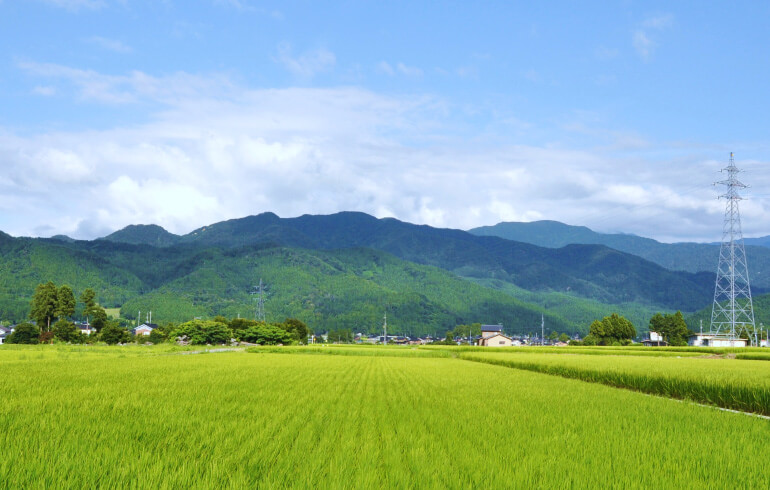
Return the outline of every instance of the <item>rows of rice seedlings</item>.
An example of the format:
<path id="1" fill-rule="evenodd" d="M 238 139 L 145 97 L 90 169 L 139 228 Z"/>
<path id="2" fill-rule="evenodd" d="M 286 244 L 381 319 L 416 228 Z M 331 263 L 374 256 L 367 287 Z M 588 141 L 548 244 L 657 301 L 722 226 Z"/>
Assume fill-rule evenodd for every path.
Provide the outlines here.
<path id="1" fill-rule="evenodd" d="M 640 344 L 633 344 L 628 346 L 610 346 L 602 347 L 602 349 L 640 350 L 671 352 L 699 352 L 715 354 L 725 354 L 749 352 L 767 352 L 768 349 L 763 347 L 704 347 L 682 346 L 644 346 Z"/>
<path id="2" fill-rule="evenodd" d="M 556 354 L 599 355 L 627 356 L 650 357 L 699 357 L 710 354 L 707 352 L 701 351 L 694 349 L 687 351 L 672 351 L 629 349 L 608 347 L 596 347 L 568 346 L 562 347 L 542 346 L 516 346 L 512 347 L 498 347 L 494 348 L 496 352 L 527 354 Z M 475 346 L 421 346 L 420 349 L 429 350 L 443 350 L 456 353 L 469 352 L 489 352 L 491 347 Z"/>
<path id="3" fill-rule="evenodd" d="M 14 361 L 50 359 L 98 357 L 102 359 L 105 355 L 134 356 L 151 356 L 203 351 L 215 348 L 204 346 L 184 346 L 165 343 L 160 345 L 138 344 L 130 344 L 123 346 L 109 346 L 105 344 L 97 345 L 44 344 L 32 345 L 8 344 L 0 345 L 0 364 Z"/>
<path id="4" fill-rule="evenodd" d="M 544 354 L 517 354 L 494 352 L 479 353 L 473 352 L 459 355 L 463 359 L 506 366 L 562 376 L 676 398 L 687 399 L 731 409 L 770 415 L 770 370 L 765 363 L 758 361 L 737 361 L 726 359 L 619 357 L 595 356 L 559 356 Z"/>
<path id="5" fill-rule="evenodd" d="M 367 356 L 251 355 L 240 353 L 181 356 L 119 356 L 119 350 L 100 358 L 31 360 L 6 364 L 0 386 L 4 410 L 0 422 L 0 486 L 12 488 L 218 488 L 227 487 L 250 488 L 440 488 L 641 487 L 670 488 L 721 487 L 766 488 L 767 476 L 747 469 L 762 466 L 770 427 L 764 420 L 567 379 L 446 358 L 396 358 Z M 691 455 L 708 455 L 707 462 Z"/>
<path id="6" fill-rule="evenodd" d="M 747 352 L 743 353 L 743 352 L 735 354 L 735 359 L 748 360 L 753 360 L 770 361 L 770 352 L 764 351 L 766 352 Z"/>
<path id="7" fill-rule="evenodd" d="M 333 355 L 356 356 L 395 357 L 453 357 L 452 351 L 439 349 L 431 350 L 418 349 L 414 347 L 396 346 L 391 347 L 383 346 L 330 345 L 322 345 L 292 346 L 260 346 L 247 348 L 246 351 L 250 353 L 270 353 L 295 354 L 299 353 L 308 354 Z"/>

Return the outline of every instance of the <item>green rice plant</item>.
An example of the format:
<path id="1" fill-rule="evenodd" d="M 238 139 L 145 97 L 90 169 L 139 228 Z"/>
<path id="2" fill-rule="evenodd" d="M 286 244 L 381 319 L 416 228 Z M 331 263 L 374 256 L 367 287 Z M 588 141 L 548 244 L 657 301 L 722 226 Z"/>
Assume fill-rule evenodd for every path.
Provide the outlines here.
<path id="1" fill-rule="evenodd" d="M 490 352 L 524 354 L 562 354 L 628 356 L 647 357 L 701 357 L 710 353 L 697 350 L 683 351 L 669 351 L 597 347 L 587 347 L 571 346 L 567 347 L 535 346 L 496 347 L 494 348 L 477 346 L 420 346 L 420 349 L 429 350 L 443 350 L 457 354 L 465 352 Z"/>
<path id="2" fill-rule="evenodd" d="M 762 472 L 746 470 L 762 466 L 770 430 L 765 420 L 552 376 L 448 358 L 405 358 L 341 355 L 220 354 L 212 355 L 143 355 L 140 350 L 119 348 L 81 358 L 74 356 L 19 359 L 15 352 L 0 350 L 2 415 L 0 419 L 0 488 L 384 488 L 766 488 L 767 478 Z M 709 455 L 707 464 L 691 455 Z"/>
<path id="3" fill-rule="evenodd" d="M 245 350 L 250 353 L 297 354 L 334 355 L 353 356 L 398 357 L 431 357 L 435 358 L 446 357 L 452 357 L 452 353 L 444 350 L 424 350 L 413 347 L 397 346 L 392 347 L 376 346 L 334 345 L 309 345 L 307 346 L 260 346 L 250 347 Z"/>
<path id="4" fill-rule="evenodd" d="M 516 354 L 492 352 L 459 354 L 461 359 L 500 365 L 626 388 L 669 397 L 686 399 L 730 409 L 770 415 L 770 371 L 764 363 L 757 361 L 737 361 L 726 359 L 671 358 L 616 357 L 584 355 L 560 356 L 544 354 Z"/>
<path id="5" fill-rule="evenodd" d="M 750 360 L 759 360 L 770 361 L 770 352 L 749 352 L 745 353 L 739 353 L 735 354 L 735 359 Z"/>

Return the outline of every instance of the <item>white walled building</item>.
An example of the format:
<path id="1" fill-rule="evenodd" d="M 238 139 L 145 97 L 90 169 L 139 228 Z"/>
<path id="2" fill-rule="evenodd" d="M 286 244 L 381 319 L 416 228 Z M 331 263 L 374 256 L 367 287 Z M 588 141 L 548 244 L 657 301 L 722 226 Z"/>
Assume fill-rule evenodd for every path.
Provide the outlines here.
<path id="1" fill-rule="evenodd" d="M 747 347 L 747 339 L 736 338 L 731 340 L 728 335 L 721 334 L 705 333 L 703 334 L 697 334 L 693 335 L 688 338 L 688 345 L 692 346 L 715 347 Z"/>

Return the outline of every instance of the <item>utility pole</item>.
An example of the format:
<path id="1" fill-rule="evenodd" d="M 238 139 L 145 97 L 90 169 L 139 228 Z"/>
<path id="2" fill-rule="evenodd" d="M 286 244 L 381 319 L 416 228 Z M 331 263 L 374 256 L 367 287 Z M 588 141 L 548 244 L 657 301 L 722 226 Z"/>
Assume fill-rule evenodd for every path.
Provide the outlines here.
<path id="1" fill-rule="evenodd" d="M 545 315 L 541 314 L 541 346 L 544 346 L 544 316 Z"/>
<path id="2" fill-rule="evenodd" d="M 741 227 L 741 223 L 738 202 L 743 199 L 737 192 L 748 187 L 737 179 L 737 175 L 740 171 L 735 165 L 732 151 L 728 166 L 721 171 L 727 172 L 727 179 L 716 183 L 727 186 L 726 192 L 718 197 L 726 199 L 726 205 L 714 297 L 712 309 L 711 326 L 712 333 L 727 332 L 732 346 L 740 328 L 747 330 L 750 325 L 753 331 L 755 324 L 747 263 Z"/>
<path id="3" fill-rule="evenodd" d="M 387 312 L 385 312 L 384 317 L 384 322 L 383 326 L 384 334 L 384 345 L 387 345 Z"/>

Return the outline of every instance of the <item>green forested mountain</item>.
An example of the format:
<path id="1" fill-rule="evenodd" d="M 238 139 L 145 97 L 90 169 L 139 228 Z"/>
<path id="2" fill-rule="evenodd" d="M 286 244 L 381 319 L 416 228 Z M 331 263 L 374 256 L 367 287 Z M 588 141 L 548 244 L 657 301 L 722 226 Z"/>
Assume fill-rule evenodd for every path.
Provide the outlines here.
<path id="1" fill-rule="evenodd" d="M 770 327 L 770 294 L 761 294 L 753 296 L 753 308 L 755 320 L 755 325 L 759 328 L 761 323 L 765 328 Z M 692 314 L 684 316 L 689 329 L 696 332 L 700 330 L 700 323 L 702 320 L 704 332 L 710 330 L 710 325 L 712 310 L 712 304 L 710 304 Z"/>
<path id="2" fill-rule="evenodd" d="M 464 277 L 499 279 L 530 291 L 553 292 L 566 292 L 605 303 L 640 303 L 693 311 L 709 301 L 712 295 L 713 281 L 708 273 L 693 274 L 675 273 L 635 256 L 595 245 L 572 245 L 556 250 L 494 237 L 480 237 L 463 231 L 419 226 L 392 219 L 378 219 L 362 213 L 345 212 L 324 216 L 306 216 L 284 219 L 270 213 L 222 222 L 198 229 L 181 238 L 180 243 L 197 246 L 238 247 L 246 244 L 265 243 L 310 249 L 341 249 L 353 247 L 367 247 L 388 252 L 407 261 L 443 268 Z"/>
<path id="3" fill-rule="evenodd" d="M 509 331 L 534 331 L 539 324 L 541 313 L 545 314 L 550 327 L 562 331 L 572 331 L 580 327 L 560 316 L 517 300 L 510 295 L 467 282 L 442 269 L 409 263 L 384 252 L 360 248 L 331 251 L 304 250 L 280 247 L 247 247 L 237 250 L 216 250 L 209 255 L 206 264 L 168 283 L 148 294 L 134 298 L 123 305 L 122 314 L 129 317 L 140 311 L 153 310 L 153 317 L 180 321 L 196 316 L 254 317 L 255 297 L 249 294 L 261 278 L 266 284 L 266 319 L 279 321 L 287 317 L 295 317 L 320 330 L 347 328 L 356 331 L 380 332 L 384 312 L 388 312 L 389 328 L 391 332 L 441 333 L 450 326 L 477 321 L 485 323 L 503 323 Z"/>
<path id="4" fill-rule="evenodd" d="M 51 280 L 72 285 L 78 292 L 90 286 L 100 291 L 100 301 L 107 307 L 118 306 L 141 291 L 143 282 L 130 272 L 114 265 L 104 258 L 88 252 L 77 250 L 52 242 L 23 238 L 14 239 L 7 236 L 0 238 L 0 318 L 4 319 L 19 320 L 25 318 L 28 312 L 32 294 L 37 284 Z"/>
<path id="5" fill-rule="evenodd" d="M 583 226 L 573 226 L 554 221 L 537 221 L 532 223 L 512 222 L 505 222 L 492 226 L 487 226 L 473 229 L 469 232 L 479 236 L 494 236 L 551 248 L 557 248 L 572 244 L 598 244 L 635 255 L 656 263 L 670 270 L 693 272 L 712 272 L 716 270 L 719 254 L 719 244 L 691 243 L 680 243 L 668 244 L 633 235 L 597 233 Z M 767 247 L 768 237 L 745 240 L 747 257 L 752 285 L 762 289 L 770 288 L 770 248 Z"/>
<path id="6" fill-rule="evenodd" d="M 129 225 L 129 226 L 113 233 L 103 238 L 103 240 L 122 243 L 151 245 L 158 247 L 165 247 L 173 245 L 179 242 L 180 237 L 169 232 L 157 225 Z"/>
<path id="7" fill-rule="evenodd" d="M 72 285 L 78 295 L 86 286 L 95 288 L 104 306 L 120 306 L 126 318 L 150 310 L 158 321 L 183 321 L 199 315 L 253 316 L 253 300 L 249 292 L 261 277 L 268 285 L 267 314 L 278 321 L 290 315 L 305 320 L 315 329 L 348 328 L 362 331 L 379 329 L 382 315 L 387 308 L 393 332 L 440 333 L 459 323 L 501 322 L 512 331 L 536 331 L 542 313 L 550 330 L 584 332 L 592 320 L 615 311 L 629 315 L 637 323 L 655 311 L 694 311 L 711 302 L 713 275 L 670 271 L 638 257 L 597 245 L 574 245 L 555 250 L 494 237 L 481 237 L 457 230 L 438 229 L 353 213 L 283 219 L 269 213 L 207 226 L 180 237 L 154 226 L 132 226 L 97 241 L 14 238 L 0 234 L 0 318 L 18 319 L 24 315 L 36 283 L 51 280 Z"/>

